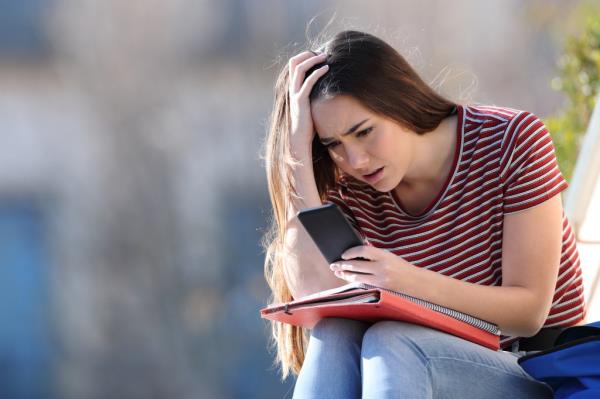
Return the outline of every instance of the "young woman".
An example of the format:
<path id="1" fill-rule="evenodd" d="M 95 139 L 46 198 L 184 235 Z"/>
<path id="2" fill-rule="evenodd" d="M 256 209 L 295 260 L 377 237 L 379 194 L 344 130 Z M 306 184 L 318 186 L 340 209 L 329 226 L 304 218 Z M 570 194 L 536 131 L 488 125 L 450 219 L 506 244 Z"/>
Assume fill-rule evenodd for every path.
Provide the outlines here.
<path id="1" fill-rule="evenodd" d="M 354 31 L 342 31 L 314 52 L 296 54 L 282 70 L 276 83 L 274 108 L 265 148 L 268 183 L 275 217 L 266 241 L 265 273 L 276 303 L 357 281 L 395 290 L 472 315 L 500 326 L 502 350 L 497 352 L 432 329 L 396 321 L 368 323 L 336 318 L 324 319 L 310 331 L 310 339 L 303 329 L 273 322 L 273 335 L 284 378 L 291 372 L 298 374 L 294 398 L 455 398 L 521 398 L 552 397 L 551 388 L 530 378 L 517 364 L 517 358 L 530 350 L 539 350 L 564 327 L 583 323 L 585 312 L 580 265 L 573 232 L 562 210 L 560 193 L 568 186 L 557 166 L 552 140 L 542 121 L 530 112 L 500 106 L 462 105 L 449 101 L 432 90 L 391 46 L 370 34 Z M 329 202 L 337 204 L 369 245 L 351 248 L 343 255 L 347 260 L 328 265 L 294 216 L 300 210 Z"/>

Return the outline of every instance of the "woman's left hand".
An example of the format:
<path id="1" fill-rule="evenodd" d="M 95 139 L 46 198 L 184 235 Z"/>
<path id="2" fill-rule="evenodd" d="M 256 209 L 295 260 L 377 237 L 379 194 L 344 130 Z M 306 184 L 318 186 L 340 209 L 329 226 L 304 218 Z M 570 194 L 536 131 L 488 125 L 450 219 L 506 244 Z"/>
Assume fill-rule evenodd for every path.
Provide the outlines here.
<path id="1" fill-rule="evenodd" d="M 330 269 L 335 273 L 336 277 L 340 278 L 349 282 L 360 282 L 384 288 L 401 291 L 405 287 L 410 285 L 414 278 L 414 274 L 421 269 L 411 264 L 400 257 L 386 250 L 370 246 L 364 245 L 351 248 L 346 251 L 342 255 L 343 260 L 336 261 L 330 265 Z M 364 258 L 369 260 L 354 260 L 359 257 Z"/>

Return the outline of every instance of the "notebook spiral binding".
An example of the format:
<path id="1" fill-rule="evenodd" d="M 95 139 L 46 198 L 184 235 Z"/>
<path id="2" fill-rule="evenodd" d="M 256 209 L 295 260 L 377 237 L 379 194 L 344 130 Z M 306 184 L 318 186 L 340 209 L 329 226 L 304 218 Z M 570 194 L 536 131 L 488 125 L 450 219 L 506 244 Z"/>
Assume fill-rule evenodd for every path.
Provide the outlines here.
<path id="1" fill-rule="evenodd" d="M 371 285 L 362 282 L 358 287 L 369 289 L 376 288 L 390 293 L 425 307 L 446 315 L 493 334 L 500 336 L 501 332 L 498 326 L 494 324 L 475 317 L 458 311 L 417 298 L 391 290 Z"/>

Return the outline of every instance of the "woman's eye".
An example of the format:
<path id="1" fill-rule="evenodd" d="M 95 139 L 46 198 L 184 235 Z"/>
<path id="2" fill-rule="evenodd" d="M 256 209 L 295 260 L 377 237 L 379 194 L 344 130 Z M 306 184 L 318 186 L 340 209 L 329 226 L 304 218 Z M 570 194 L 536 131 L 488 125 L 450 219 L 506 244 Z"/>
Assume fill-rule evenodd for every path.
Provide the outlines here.
<path id="1" fill-rule="evenodd" d="M 357 137 L 362 137 L 368 135 L 373 129 L 373 127 L 370 127 L 362 131 L 357 134 Z"/>
<path id="2" fill-rule="evenodd" d="M 373 129 L 373 127 L 370 127 L 358 133 L 357 132 L 356 137 L 363 137 L 368 135 Z M 331 149 L 335 147 L 340 143 L 338 142 L 332 142 L 323 146 L 328 149 Z"/>

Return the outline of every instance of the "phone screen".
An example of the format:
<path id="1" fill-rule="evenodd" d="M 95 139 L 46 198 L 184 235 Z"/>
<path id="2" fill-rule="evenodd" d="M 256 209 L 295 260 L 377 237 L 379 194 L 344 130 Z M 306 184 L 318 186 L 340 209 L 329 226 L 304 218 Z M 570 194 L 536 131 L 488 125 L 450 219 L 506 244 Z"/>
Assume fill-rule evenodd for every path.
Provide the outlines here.
<path id="1" fill-rule="evenodd" d="M 297 213 L 298 218 L 329 264 L 342 259 L 341 256 L 347 249 L 357 246 L 365 245 L 364 241 L 347 219 L 337 205 L 330 203 L 321 206 L 305 209 Z"/>

